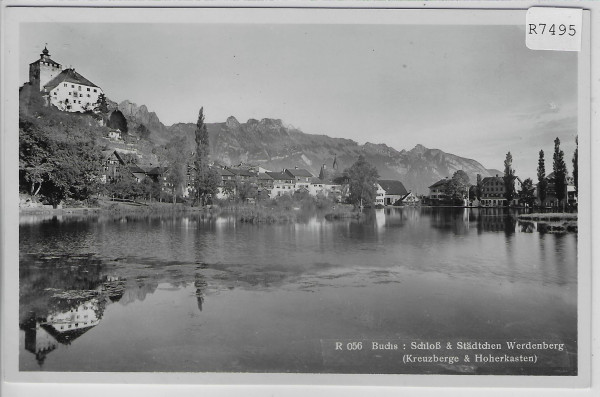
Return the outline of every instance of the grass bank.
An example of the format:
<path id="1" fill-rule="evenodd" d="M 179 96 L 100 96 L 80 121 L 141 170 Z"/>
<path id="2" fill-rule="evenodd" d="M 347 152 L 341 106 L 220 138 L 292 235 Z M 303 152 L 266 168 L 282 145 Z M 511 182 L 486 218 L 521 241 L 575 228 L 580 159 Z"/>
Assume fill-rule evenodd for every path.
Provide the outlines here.
<path id="1" fill-rule="evenodd" d="M 578 218 L 576 213 L 533 213 L 531 214 L 522 214 L 518 216 L 518 219 L 523 222 L 529 222 L 533 225 L 535 221 L 538 232 L 543 233 L 578 233 L 578 224 L 577 220 Z"/>

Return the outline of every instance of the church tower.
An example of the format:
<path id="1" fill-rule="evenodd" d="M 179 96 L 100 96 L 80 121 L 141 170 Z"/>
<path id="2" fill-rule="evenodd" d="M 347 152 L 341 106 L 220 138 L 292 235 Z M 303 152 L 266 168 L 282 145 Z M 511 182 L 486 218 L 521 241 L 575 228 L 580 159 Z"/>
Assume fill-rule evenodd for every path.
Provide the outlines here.
<path id="1" fill-rule="evenodd" d="M 40 59 L 34 62 L 29 65 L 29 83 L 40 91 L 42 91 L 45 85 L 62 72 L 62 65 L 59 64 L 51 59 L 48 49 L 45 47 L 40 55 Z"/>

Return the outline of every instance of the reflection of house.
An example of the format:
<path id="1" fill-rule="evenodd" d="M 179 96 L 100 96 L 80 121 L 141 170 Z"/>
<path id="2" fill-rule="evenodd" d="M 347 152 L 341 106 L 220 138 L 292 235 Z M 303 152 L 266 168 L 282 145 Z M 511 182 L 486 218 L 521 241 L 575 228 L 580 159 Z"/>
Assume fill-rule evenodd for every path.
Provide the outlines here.
<path id="1" fill-rule="evenodd" d="M 483 178 L 481 183 L 482 187 L 481 198 L 481 206 L 506 206 L 506 200 L 505 195 L 506 189 L 503 177 L 497 176 Z M 511 205 L 518 205 L 518 198 L 517 193 L 520 188 L 521 182 L 519 178 L 517 177 L 514 182 L 514 196 Z"/>
<path id="2" fill-rule="evenodd" d="M 402 183 L 402 182 L 395 180 L 378 180 L 377 187 L 376 204 L 385 205 L 393 205 L 397 202 L 401 200 L 408 195 L 408 192 Z"/>

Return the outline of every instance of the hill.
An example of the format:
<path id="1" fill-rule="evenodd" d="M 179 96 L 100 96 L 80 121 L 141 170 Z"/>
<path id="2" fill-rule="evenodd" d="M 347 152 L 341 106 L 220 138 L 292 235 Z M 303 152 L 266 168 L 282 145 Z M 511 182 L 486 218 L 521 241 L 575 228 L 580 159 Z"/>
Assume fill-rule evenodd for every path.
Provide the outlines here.
<path id="1" fill-rule="evenodd" d="M 464 170 L 473 184 L 478 173 L 483 177 L 495 175 L 496 170 L 488 170 L 476 160 L 465 158 L 436 149 L 430 149 L 418 144 L 412 149 L 399 151 L 384 144 L 367 143 L 360 145 L 353 140 L 305 133 L 291 126 L 286 126 L 280 119 L 251 119 L 242 124 L 232 116 L 223 123 L 207 124 L 211 148 L 212 159 L 227 165 L 234 165 L 242 162 L 259 164 L 265 168 L 275 170 L 296 166 L 306 168 L 317 176 L 323 163 L 330 167 L 336 157 L 339 170 L 349 167 L 362 153 L 370 163 L 376 166 L 382 179 L 399 179 L 408 189 L 420 194 L 428 194 L 428 186 L 445 177 L 451 177 L 456 170 Z M 166 128 L 171 136 L 185 136 L 192 148 L 194 144 L 195 123 L 178 123 Z"/>

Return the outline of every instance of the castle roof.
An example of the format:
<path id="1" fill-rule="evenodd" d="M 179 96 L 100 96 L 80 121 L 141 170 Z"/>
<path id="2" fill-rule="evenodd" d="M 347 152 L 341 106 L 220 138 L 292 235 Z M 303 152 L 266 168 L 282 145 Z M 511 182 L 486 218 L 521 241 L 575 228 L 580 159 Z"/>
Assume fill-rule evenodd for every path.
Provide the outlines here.
<path id="1" fill-rule="evenodd" d="M 39 59 L 34 62 L 30 63 L 30 65 L 33 65 L 41 62 L 48 63 L 55 66 L 59 67 L 62 66 L 58 63 L 52 60 L 49 55 L 50 55 L 49 52 L 46 47 L 45 47 L 41 54 L 40 55 L 40 59 Z"/>
<path id="2" fill-rule="evenodd" d="M 44 91 L 50 91 L 60 84 L 64 82 L 65 83 L 74 83 L 87 86 L 94 87 L 99 87 L 84 77 L 73 69 L 65 69 L 59 74 L 44 86 Z"/>
<path id="3" fill-rule="evenodd" d="M 50 58 L 48 57 L 44 57 L 46 58 L 41 58 L 37 60 L 34 62 L 30 63 L 30 65 L 33 65 L 41 62 L 48 63 L 55 66 L 60 67 L 61 65 Z"/>

